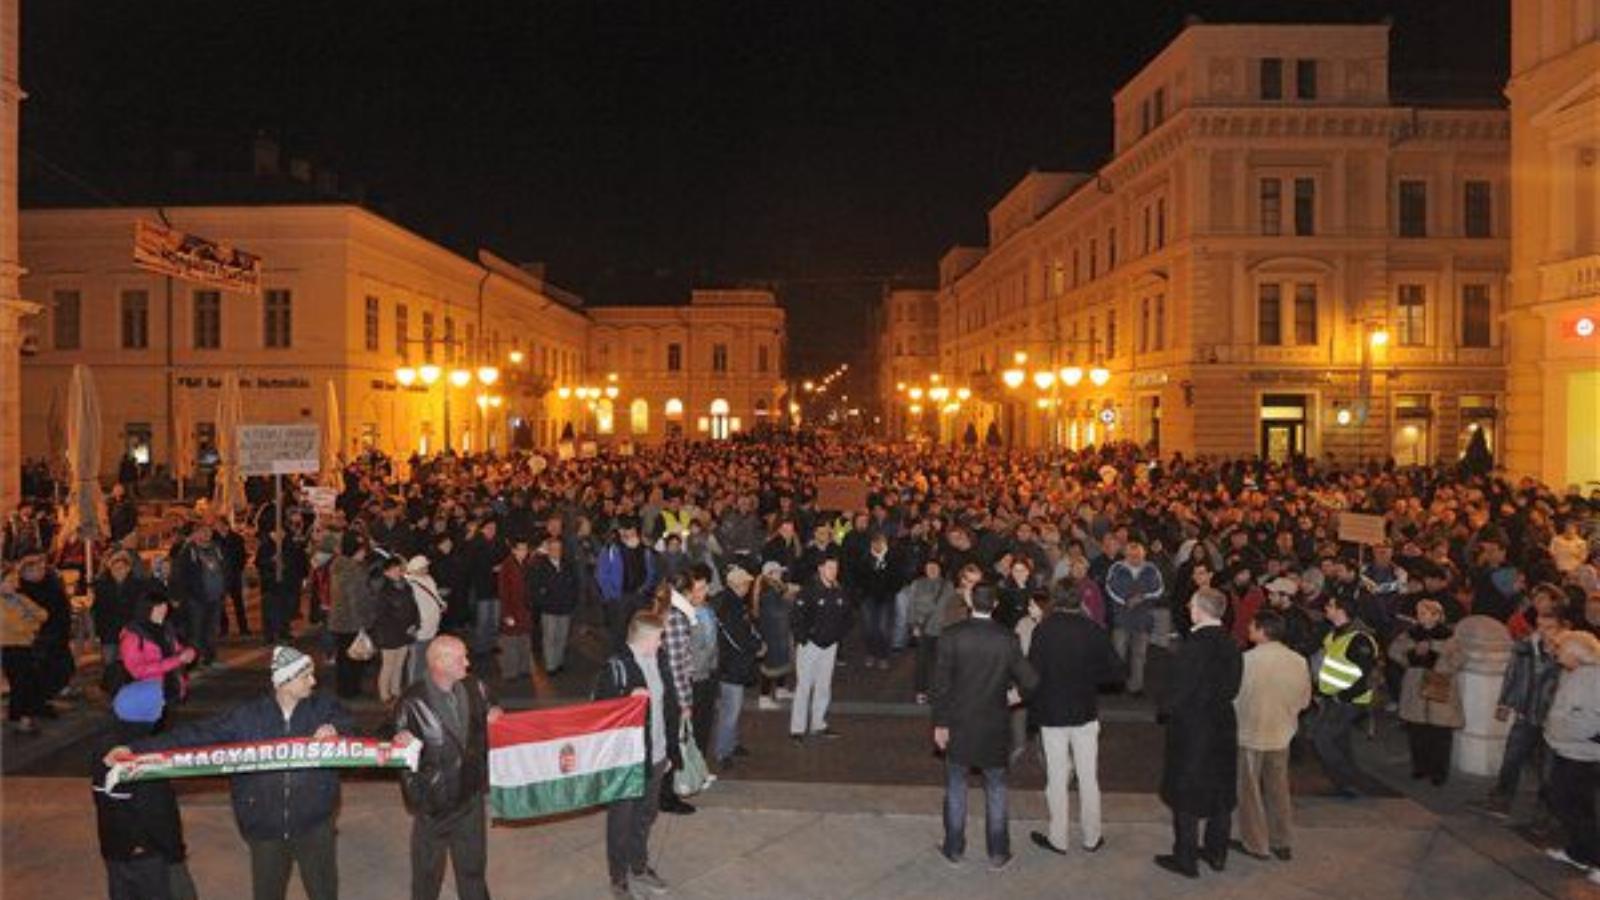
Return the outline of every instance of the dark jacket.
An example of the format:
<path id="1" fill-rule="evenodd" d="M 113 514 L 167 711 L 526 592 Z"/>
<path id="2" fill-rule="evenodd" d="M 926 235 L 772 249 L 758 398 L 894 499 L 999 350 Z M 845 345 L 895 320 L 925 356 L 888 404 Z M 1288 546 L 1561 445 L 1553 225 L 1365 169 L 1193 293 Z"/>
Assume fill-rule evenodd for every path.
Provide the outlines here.
<path id="1" fill-rule="evenodd" d="M 397 649 L 409 646 L 420 622 L 420 616 L 409 583 L 403 580 L 395 581 L 380 574 L 374 580 L 375 607 L 376 611 L 370 635 L 378 649 Z"/>
<path id="2" fill-rule="evenodd" d="M 887 550 L 880 565 L 878 559 L 872 555 L 869 548 L 858 556 L 852 557 L 847 579 L 857 603 L 892 603 L 897 592 L 903 585 L 901 560 L 893 548 Z"/>
<path id="3" fill-rule="evenodd" d="M 938 641 L 937 658 L 931 686 L 933 725 L 951 729 L 947 752 L 948 759 L 958 764 L 989 768 L 1004 767 L 1009 761 L 1011 733 L 1007 691 L 1014 686 L 1029 695 L 1037 683 L 1037 675 L 1023 655 L 1016 635 L 993 619 L 973 617 L 945 628 Z"/>
<path id="4" fill-rule="evenodd" d="M 1123 667 L 1105 630 L 1083 614 L 1058 610 L 1045 617 L 1034 630 L 1027 658 L 1038 675 L 1039 683 L 1029 702 L 1031 721 L 1035 727 L 1066 727 L 1083 725 L 1098 719 L 1098 687 L 1121 681 Z"/>
<path id="5" fill-rule="evenodd" d="M 746 686 L 756 683 L 757 663 L 762 651 L 762 642 L 758 632 L 748 613 L 745 600 L 731 590 L 723 590 L 714 601 L 718 620 L 719 638 L 717 677 L 720 682 Z"/>
<path id="6" fill-rule="evenodd" d="M 1518 642 L 1513 647 L 1511 659 L 1503 679 L 1497 705 L 1513 709 L 1519 719 L 1541 728 L 1558 684 L 1561 668 L 1540 636 L 1535 635 Z"/>
<path id="7" fill-rule="evenodd" d="M 1231 810 L 1236 806 L 1237 748 L 1237 721 L 1233 703 L 1242 679 L 1242 657 L 1235 641 L 1223 627 L 1204 627 L 1190 633 L 1178 651 L 1164 707 L 1167 720 L 1164 763 L 1160 791 L 1161 800 L 1174 811 L 1204 817 Z"/>
<path id="8" fill-rule="evenodd" d="M 541 554 L 536 558 L 529 572 L 530 599 L 534 610 L 541 614 L 560 615 L 573 615 L 579 602 L 580 588 L 576 566 L 571 559 L 563 557 L 559 568 L 546 556 Z"/>
<path id="9" fill-rule="evenodd" d="M 841 585 L 824 586 L 819 579 L 813 579 L 795 600 L 792 616 L 795 645 L 810 643 L 825 649 L 841 641 L 848 632 L 851 624 L 852 610 Z"/>
<path id="10" fill-rule="evenodd" d="M 608 660 L 599 673 L 593 695 L 594 700 L 612 699 L 629 695 L 635 690 L 649 687 L 644 675 L 630 648 L 625 648 Z M 679 738 L 681 707 L 664 646 L 656 654 L 662 680 L 664 728 L 667 740 L 666 757 L 676 767 L 681 765 Z M 647 773 L 654 755 L 652 733 L 647 712 L 644 730 L 645 747 L 644 762 Z"/>
<path id="11" fill-rule="evenodd" d="M 130 498 L 126 497 L 108 504 L 108 527 L 111 542 L 118 542 L 128 534 L 137 530 L 139 513 L 137 504 Z"/>
<path id="12" fill-rule="evenodd" d="M 418 771 L 401 775 L 402 792 L 408 808 L 416 815 L 443 816 L 458 810 L 468 801 L 488 790 L 488 755 L 487 714 L 490 701 L 485 686 L 475 677 L 469 675 L 455 686 L 454 693 L 465 720 L 458 729 L 438 708 L 442 695 L 427 676 L 407 687 L 399 702 L 396 718 L 396 731 L 406 731 L 423 744 Z"/>
<path id="13" fill-rule="evenodd" d="M 104 859 L 115 861 L 130 861 L 158 855 L 170 863 L 182 862 L 186 855 L 178 806 L 172 783 L 166 780 L 124 783 L 108 792 L 102 788 L 108 770 L 101 758 L 113 745 L 112 739 L 101 742 L 90 764 L 100 852 Z"/>
<path id="14" fill-rule="evenodd" d="M 495 570 L 510 552 L 505 541 L 497 534 L 495 538 L 491 539 L 480 533 L 471 538 L 463 548 L 464 561 L 469 575 L 468 587 L 473 599 L 498 599 L 498 587 Z"/>
<path id="15" fill-rule="evenodd" d="M 118 582 L 108 574 L 103 575 L 94 582 L 94 597 L 91 614 L 96 635 L 101 644 L 118 643 L 122 629 L 131 621 L 137 603 L 154 588 L 149 582 L 130 573 L 123 581 Z"/>
<path id="16" fill-rule="evenodd" d="M 337 810 L 340 794 L 339 770 L 312 768 L 231 775 L 231 799 L 237 825 L 245 840 L 279 840 L 299 836 L 329 820 Z M 297 704 L 287 724 L 272 693 L 211 718 L 175 728 L 169 732 L 131 743 L 131 750 L 142 752 L 201 745 L 310 737 L 322 725 L 332 725 L 341 735 L 353 734 L 353 720 L 343 705 L 325 694 L 315 693 Z"/>

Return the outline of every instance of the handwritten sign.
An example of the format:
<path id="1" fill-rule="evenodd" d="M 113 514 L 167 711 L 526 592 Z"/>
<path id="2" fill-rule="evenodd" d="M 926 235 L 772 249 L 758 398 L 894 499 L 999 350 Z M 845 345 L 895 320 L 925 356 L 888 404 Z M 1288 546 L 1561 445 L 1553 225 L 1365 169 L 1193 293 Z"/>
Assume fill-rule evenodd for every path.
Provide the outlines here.
<path id="1" fill-rule="evenodd" d="M 1387 541 L 1386 522 L 1383 516 L 1345 512 L 1340 512 L 1338 519 L 1338 536 L 1341 541 L 1369 545 L 1375 545 Z"/>
<path id="2" fill-rule="evenodd" d="M 823 476 L 816 480 L 817 497 L 815 505 L 817 509 L 844 512 L 867 511 L 868 490 L 867 486 L 861 479 L 845 476 Z"/>
<path id="3" fill-rule="evenodd" d="M 314 424 L 295 424 L 291 425 L 241 425 L 238 429 L 239 470 L 245 476 L 314 473 L 320 471 L 320 428 Z"/>

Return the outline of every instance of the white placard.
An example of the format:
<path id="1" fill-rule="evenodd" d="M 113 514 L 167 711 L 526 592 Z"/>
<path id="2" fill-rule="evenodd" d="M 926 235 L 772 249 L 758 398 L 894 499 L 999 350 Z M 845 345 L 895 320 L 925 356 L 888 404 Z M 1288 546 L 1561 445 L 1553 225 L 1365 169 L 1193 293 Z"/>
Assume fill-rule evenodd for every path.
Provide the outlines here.
<path id="1" fill-rule="evenodd" d="M 1384 516 L 1346 512 L 1340 512 L 1338 520 L 1338 535 L 1340 541 L 1369 545 L 1375 545 L 1387 541 L 1386 522 Z"/>
<path id="2" fill-rule="evenodd" d="M 317 424 L 297 424 L 293 425 L 241 425 L 238 429 L 239 473 L 247 476 L 289 474 L 310 474 L 320 471 L 320 430 Z"/>

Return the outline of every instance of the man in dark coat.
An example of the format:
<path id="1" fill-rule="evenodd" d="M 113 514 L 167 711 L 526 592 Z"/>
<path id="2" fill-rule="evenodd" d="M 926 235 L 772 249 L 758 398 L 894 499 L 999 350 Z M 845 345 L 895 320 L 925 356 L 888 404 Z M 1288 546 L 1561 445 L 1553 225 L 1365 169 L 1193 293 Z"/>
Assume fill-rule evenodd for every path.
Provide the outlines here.
<path id="1" fill-rule="evenodd" d="M 1191 599 L 1187 608 L 1194 624 L 1176 658 L 1164 709 L 1167 722 L 1164 764 L 1160 792 L 1162 801 L 1173 810 L 1175 835 L 1173 853 L 1154 857 L 1157 866 L 1190 878 L 1198 877 L 1197 856 L 1218 872 L 1224 870 L 1231 828 L 1231 814 L 1236 804 L 1237 766 L 1237 724 L 1233 702 L 1242 679 L 1242 659 L 1236 643 L 1221 625 L 1228 598 L 1214 588 L 1202 588 Z M 1199 848 L 1200 820 L 1205 820 L 1204 849 Z"/>
<path id="2" fill-rule="evenodd" d="M 981 768 L 985 782 L 987 850 L 992 870 L 1003 869 L 1010 861 L 1005 773 L 1010 753 L 1011 732 L 1008 692 L 1013 686 L 1028 694 L 1037 684 L 1036 674 L 1023 655 L 1015 634 L 992 620 L 996 599 L 993 589 L 982 588 L 973 592 L 971 617 L 946 628 L 940 638 L 931 695 L 935 744 L 945 752 L 947 781 L 944 808 L 945 837 L 941 851 L 947 861 L 958 866 L 964 853 L 968 769 Z"/>

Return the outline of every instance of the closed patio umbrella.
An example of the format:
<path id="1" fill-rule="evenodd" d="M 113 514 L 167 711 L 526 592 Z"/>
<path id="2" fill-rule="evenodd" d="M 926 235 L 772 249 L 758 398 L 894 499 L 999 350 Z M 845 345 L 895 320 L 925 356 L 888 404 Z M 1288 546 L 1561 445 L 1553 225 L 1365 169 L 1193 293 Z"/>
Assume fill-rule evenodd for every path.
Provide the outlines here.
<path id="1" fill-rule="evenodd" d="M 213 491 L 213 504 L 219 513 L 227 516 L 230 523 L 234 521 L 235 512 L 243 506 L 243 487 L 238 471 L 238 428 L 242 420 L 242 401 L 237 374 L 229 371 L 225 376 L 219 397 L 216 416 L 219 459 L 218 472 Z"/>
<path id="2" fill-rule="evenodd" d="M 342 443 L 342 426 L 337 394 L 334 383 L 331 379 L 326 382 L 327 389 L 324 431 L 321 447 L 321 481 L 324 486 L 331 487 L 343 491 L 343 481 L 340 454 Z"/>
<path id="3" fill-rule="evenodd" d="M 73 367 L 68 389 L 65 423 L 66 437 L 65 459 L 70 475 L 70 483 L 64 533 L 81 535 L 86 548 L 85 567 L 85 580 L 93 579 L 92 545 L 94 540 L 106 533 L 106 508 L 99 481 L 101 434 L 100 414 L 92 371 L 86 365 L 78 364 Z"/>

